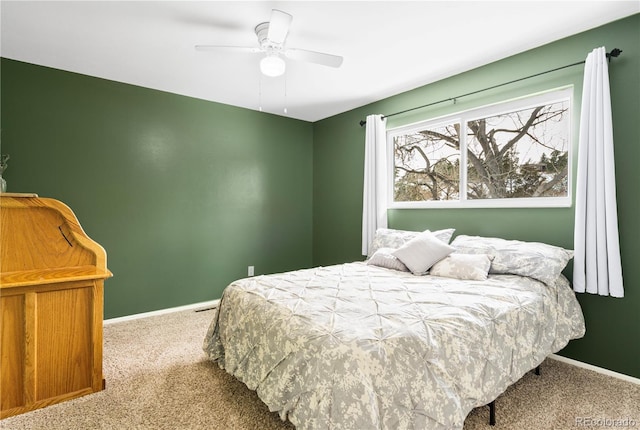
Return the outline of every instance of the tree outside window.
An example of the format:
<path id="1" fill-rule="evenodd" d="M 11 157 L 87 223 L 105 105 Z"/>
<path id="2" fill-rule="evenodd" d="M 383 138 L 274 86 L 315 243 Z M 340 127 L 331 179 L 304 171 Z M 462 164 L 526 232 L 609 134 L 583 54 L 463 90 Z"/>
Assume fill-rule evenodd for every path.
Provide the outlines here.
<path id="1" fill-rule="evenodd" d="M 479 109 L 447 118 L 434 124 L 425 123 L 395 131 L 390 131 L 389 141 L 393 148 L 393 202 L 475 201 L 547 198 L 569 198 L 570 100 L 566 97 L 524 108 L 504 111 L 504 105 Z"/>

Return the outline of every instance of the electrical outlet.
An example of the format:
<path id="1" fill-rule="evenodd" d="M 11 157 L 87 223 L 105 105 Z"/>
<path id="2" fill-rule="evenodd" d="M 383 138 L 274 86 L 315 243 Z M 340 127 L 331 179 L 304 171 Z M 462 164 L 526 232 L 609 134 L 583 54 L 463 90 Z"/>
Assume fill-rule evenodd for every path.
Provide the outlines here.
<path id="1" fill-rule="evenodd" d="M 248 272 L 247 272 L 249 277 L 254 276 L 254 266 L 248 266 Z"/>

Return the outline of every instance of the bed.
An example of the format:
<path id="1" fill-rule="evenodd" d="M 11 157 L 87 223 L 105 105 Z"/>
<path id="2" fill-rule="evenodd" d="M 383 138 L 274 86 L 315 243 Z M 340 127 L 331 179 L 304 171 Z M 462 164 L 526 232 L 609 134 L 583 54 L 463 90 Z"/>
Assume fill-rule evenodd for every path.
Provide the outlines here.
<path id="1" fill-rule="evenodd" d="M 445 232 L 405 232 L 387 229 L 376 235 L 368 260 L 237 280 L 226 287 L 202 346 L 208 357 L 256 392 L 264 404 L 300 429 L 462 429 L 466 415 L 475 407 L 487 405 L 548 356 L 564 347 L 570 340 L 584 335 L 584 319 L 574 294 L 561 271 L 572 256 L 570 251 L 544 244 L 459 235 L 449 246 Z M 429 265 L 429 273 L 415 273 L 413 264 L 405 265 L 397 252 L 426 234 L 448 247 L 448 254 Z M 453 261 L 457 258 L 485 260 L 479 271 Z"/>

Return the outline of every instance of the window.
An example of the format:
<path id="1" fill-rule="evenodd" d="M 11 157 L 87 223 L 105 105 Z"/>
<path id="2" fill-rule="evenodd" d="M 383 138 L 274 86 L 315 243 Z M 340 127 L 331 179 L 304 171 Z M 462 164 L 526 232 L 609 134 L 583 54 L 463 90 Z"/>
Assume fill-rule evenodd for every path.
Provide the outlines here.
<path id="1" fill-rule="evenodd" d="M 447 207 L 518 207 L 571 206 L 570 180 L 571 152 L 570 125 L 571 87 L 499 104 L 483 107 L 437 119 L 389 130 L 387 136 L 390 153 L 390 207 L 402 208 Z"/>

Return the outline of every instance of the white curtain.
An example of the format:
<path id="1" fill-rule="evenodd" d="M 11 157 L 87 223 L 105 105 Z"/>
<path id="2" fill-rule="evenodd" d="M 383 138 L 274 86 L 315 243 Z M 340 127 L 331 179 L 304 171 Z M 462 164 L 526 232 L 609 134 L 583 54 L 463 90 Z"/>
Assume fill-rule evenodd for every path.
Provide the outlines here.
<path id="1" fill-rule="evenodd" d="M 585 65 L 580 126 L 574 238 L 574 247 L 575 251 L 573 281 L 574 291 L 618 297 L 623 297 L 624 293 L 618 234 L 612 119 L 607 58 L 605 47 L 595 49 L 588 55 Z"/>
<path id="2" fill-rule="evenodd" d="M 387 228 L 386 189 L 386 126 L 384 117 L 380 115 L 369 115 L 366 119 L 365 156 L 362 225 L 362 255 L 367 255 L 370 244 L 374 237 L 377 228 Z"/>

